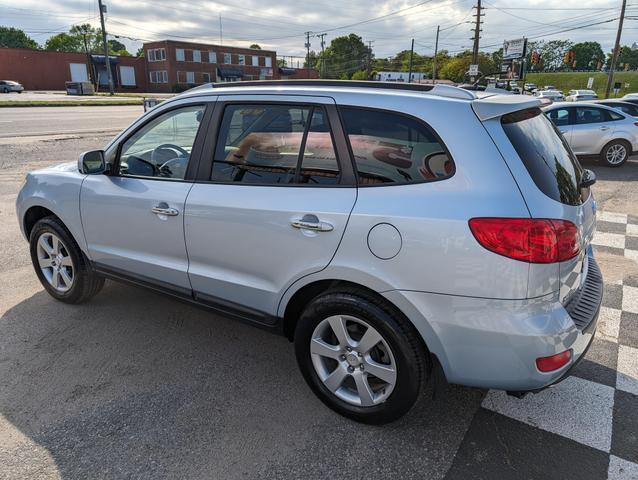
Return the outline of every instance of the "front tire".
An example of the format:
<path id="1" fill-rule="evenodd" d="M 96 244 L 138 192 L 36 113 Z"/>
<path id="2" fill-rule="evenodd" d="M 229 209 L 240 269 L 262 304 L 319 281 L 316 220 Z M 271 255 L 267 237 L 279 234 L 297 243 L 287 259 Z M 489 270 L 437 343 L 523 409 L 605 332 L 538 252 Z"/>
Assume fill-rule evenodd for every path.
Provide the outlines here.
<path id="1" fill-rule="evenodd" d="M 631 153 L 631 146 L 625 140 L 611 140 L 603 149 L 600 154 L 602 163 L 607 166 L 613 168 L 622 166 L 628 159 Z"/>
<path id="2" fill-rule="evenodd" d="M 39 220 L 32 229 L 30 236 L 30 250 L 32 262 L 38 278 L 43 286 L 51 296 L 58 300 L 66 303 L 77 304 L 87 301 L 101 290 L 104 284 L 104 278 L 99 276 L 92 270 L 88 261 L 74 239 L 60 220 L 55 217 L 51 216 Z"/>
<path id="3" fill-rule="evenodd" d="M 298 364 L 306 381 L 316 395 L 329 407 L 338 413 L 354 420 L 369 424 L 383 424 L 396 420 L 408 412 L 417 400 L 422 384 L 426 378 L 428 367 L 421 342 L 412 325 L 382 300 L 365 292 L 353 291 L 336 291 L 325 293 L 313 299 L 301 315 L 295 333 L 295 347 Z"/>

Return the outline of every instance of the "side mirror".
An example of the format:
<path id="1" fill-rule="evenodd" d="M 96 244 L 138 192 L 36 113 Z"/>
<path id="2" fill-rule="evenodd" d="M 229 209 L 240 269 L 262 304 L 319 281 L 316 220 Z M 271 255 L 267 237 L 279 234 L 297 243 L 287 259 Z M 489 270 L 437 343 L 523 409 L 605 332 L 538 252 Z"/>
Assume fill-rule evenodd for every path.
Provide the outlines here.
<path id="1" fill-rule="evenodd" d="M 595 173 L 591 170 L 587 169 L 584 169 L 583 174 L 581 178 L 580 187 L 583 188 L 587 188 L 591 186 L 596 183 L 596 177 Z"/>
<path id="2" fill-rule="evenodd" d="M 101 174 L 107 171 L 103 150 L 95 150 L 82 153 L 79 158 L 78 163 L 78 168 L 81 173 L 88 174 Z"/>

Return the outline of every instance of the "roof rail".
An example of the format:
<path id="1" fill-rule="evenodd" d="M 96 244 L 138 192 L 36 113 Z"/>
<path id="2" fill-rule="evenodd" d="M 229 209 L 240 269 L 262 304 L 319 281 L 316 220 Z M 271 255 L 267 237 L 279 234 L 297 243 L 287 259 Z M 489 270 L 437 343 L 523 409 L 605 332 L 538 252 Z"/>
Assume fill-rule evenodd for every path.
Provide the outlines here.
<path id="1" fill-rule="evenodd" d="M 427 85 L 415 83 L 368 81 L 309 79 L 291 80 L 269 80 L 243 81 L 224 83 L 211 83 L 199 86 L 187 91 L 194 91 L 209 88 L 207 87 L 218 88 L 257 87 L 268 86 L 280 87 L 293 86 L 343 87 L 350 88 L 366 88 L 383 89 L 421 92 L 444 97 L 471 100 L 479 98 L 475 93 L 455 86 L 438 84 L 432 85 Z"/>
<path id="2" fill-rule="evenodd" d="M 414 83 L 391 82 L 371 81 L 347 80 L 315 79 L 292 79 L 288 80 L 264 80 L 244 81 L 210 84 L 215 88 L 239 87 L 262 86 L 315 86 L 361 88 L 370 88 L 421 91 L 425 92 L 433 89 L 433 85 L 426 85 Z"/>

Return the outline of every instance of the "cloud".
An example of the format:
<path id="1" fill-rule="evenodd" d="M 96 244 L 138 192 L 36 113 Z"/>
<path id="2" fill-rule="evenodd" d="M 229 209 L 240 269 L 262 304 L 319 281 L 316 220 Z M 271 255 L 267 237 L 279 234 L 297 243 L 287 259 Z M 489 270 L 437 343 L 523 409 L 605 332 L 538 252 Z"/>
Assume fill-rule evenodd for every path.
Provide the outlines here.
<path id="1" fill-rule="evenodd" d="M 385 57 L 409 48 L 411 39 L 415 37 L 417 52 L 424 54 L 432 53 L 437 24 L 443 26 L 439 48 L 455 52 L 472 46 L 472 20 L 474 0 L 403 0 L 398 2 L 389 0 L 316 0 L 309 2 L 290 0 L 236 0 L 191 0 L 109 0 L 107 4 L 107 31 L 118 37 L 133 52 L 146 40 L 177 39 L 218 43 L 223 35 L 223 43 L 240 46 L 258 43 L 264 48 L 276 50 L 280 56 L 305 56 L 305 32 L 311 31 L 311 49 L 320 50 L 319 39 L 313 35 L 327 31 L 326 42 L 337 36 L 353 32 L 372 42 L 376 57 Z M 601 43 L 604 51 L 609 51 L 614 43 L 617 20 L 584 28 L 587 24 L 618 18 L 619 2 L 566 0 L 559 3 L 551 0 L 537 1 L 523 0 L 514 5 L 503 0 L 484 0 L 485 13 L 481 43 L 483 49 L 489 51 L 497 49 L 504 40 L 526 36 L 537 40 L 558 38 L 579 41 L 593 40 Z M 25 0 L 17 4 L 0 4 L 1 24 L 22 28 L 41 44 L 56 31 L 66 31 L 74 23 L 87 22 L 99 27 L 97 0 Z M 632 20 L 627 20 L 623 40 L 625 44 L 632 44 L 635 30 Z M 638 8 L 629 6 L 628 16 Z"/>

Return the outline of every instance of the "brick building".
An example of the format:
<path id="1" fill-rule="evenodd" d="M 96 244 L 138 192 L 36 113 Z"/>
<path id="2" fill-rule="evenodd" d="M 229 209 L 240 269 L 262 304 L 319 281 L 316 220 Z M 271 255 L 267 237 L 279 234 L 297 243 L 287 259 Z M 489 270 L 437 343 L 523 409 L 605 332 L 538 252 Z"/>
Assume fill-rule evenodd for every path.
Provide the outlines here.
<path id="1" fill-rule="evenodd" d="M 168 40 L 146 43 L 143 47 L 145 53 L 149 92 L 168 92 L 185 89 L 194 85 L 211 82 L 226 82 L 246 80 L 267 80 L 280 78 L 276 62 L 276 51 L 271 51 Z"/>
<path id="2" fill-rule="evenodd" d="M 82 53 L 68 53 L 26 49 L 0 48 L 0 79 L 7 79 L 17 81 L 23 85 L 26 90 L 64 90 L 66 81 L 91 81 L 91 79 L 99 79 L 99 90 L 108 90 L 108 83 L 104 55 L 86 55 Z M 143 58 L 126 56 L 109 56 L 115 87 L 119 91 L 144 92 L 147 85 L 145 61 Z"/>
<path id="3" fill-rule="evenodd" d="M 115 88 L 117 92 L 179 92 L 196 85 L 211 82 L 226 82 L 246 80 L 265 80 L 287 78 L 318 78 L 317 71 L 313 69 L 278 68 L 274 51 L 165 40 L 143 44 L 144 57 L 120 56 L 109 56 Z M 47 51 L 24 49 L 0 48 L 0 79 L 19 81 L 26 90 L 64 90 L 66 81 L 98 81 L 98 91 L 108 91 L 108 80 L 104 55 Z"/>

